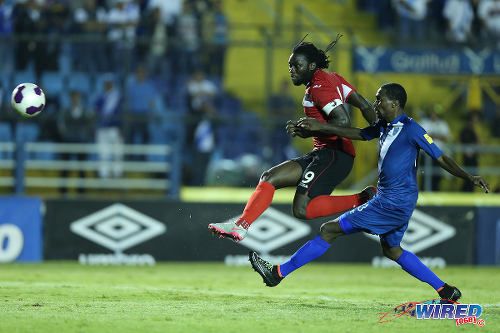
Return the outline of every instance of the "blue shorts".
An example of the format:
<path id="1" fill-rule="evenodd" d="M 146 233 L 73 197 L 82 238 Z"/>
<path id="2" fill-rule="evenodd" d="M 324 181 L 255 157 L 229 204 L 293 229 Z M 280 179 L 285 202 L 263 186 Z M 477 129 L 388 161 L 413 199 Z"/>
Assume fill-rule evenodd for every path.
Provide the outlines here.
<path id="1" fill-rule="evenodd" d="M 414 207 L 410 210 L 401 210 L 396 208 L 390 203 L 385 201 L 377 194 L 373 199 L 364 204 L 349 211 L 340 216 L 339 221 L 342 230 L 345 234 L 349 234 L 363 231 L 369 233 L 379 235 L 381 240 L 388 243 L 389 247 L 394 247 L 399 246 L 405 232 Z"/>

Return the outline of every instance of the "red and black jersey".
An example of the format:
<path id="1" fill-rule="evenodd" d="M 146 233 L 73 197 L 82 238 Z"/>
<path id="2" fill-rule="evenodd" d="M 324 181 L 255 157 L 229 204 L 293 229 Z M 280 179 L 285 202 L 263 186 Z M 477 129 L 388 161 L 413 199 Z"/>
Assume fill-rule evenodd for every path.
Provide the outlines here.
<path id="1" fill-rule="evenodd" d="M 305 115 L 323 122 L 327 122 L 330 114 L 333 109 L 338 106 L 345 103 L 348 98 L 355 88 L 341 76 L 334 72 L 327 72 L 320 70 L 316 70 L 311 81 L 307 84 L 303 101 L 304 111 Z M 313 137 L 314 149 L 317 149 L 325 147 L 333 149 L 339 149 L 355 157 L 355 150 L 351 140 L 349 139 L 337 136 L 331 137 Z"/>

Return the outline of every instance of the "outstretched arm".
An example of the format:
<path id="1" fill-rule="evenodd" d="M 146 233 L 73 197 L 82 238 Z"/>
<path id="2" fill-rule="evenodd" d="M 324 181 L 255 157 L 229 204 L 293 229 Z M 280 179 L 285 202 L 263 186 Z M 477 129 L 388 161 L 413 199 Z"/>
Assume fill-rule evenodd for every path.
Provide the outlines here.
<path id="1" fill-rule="evenodd" d="M 304 117 L 295 122 L 290 121 L 287 125 L 287 132 L 293 136 L 307 137 L 312 136 L 340 136 L 354 140 L 365 140 L 361 133 L 361 129 L 358 128 L 338 126 L 331 123 L 325 123 L 312 118 Z"/>
<path id="2" fill-rule="evenodd" d="M 369 101 L 356 91 L 353 91 L 347 100 L 348 103 L 360 109 L 362 113 L 363 116 L 369 124 L 373 124 L 376 120 L 377 118 L 376 113 L 374 109 L 372 104 Z"/>
<path id="3" fill-rule="evenodd" d="M 468 181 L 471 181 L 474 185 L 484 189 L 486 193 L 489 193 L 489 184 L 480 176 L 474 176 L 470 174 L 463 169 L 456 163 L 454 159 L 444 154 L 436 159 L 440 166 L 451 174 L 458 177 L 462 178 Z"/>

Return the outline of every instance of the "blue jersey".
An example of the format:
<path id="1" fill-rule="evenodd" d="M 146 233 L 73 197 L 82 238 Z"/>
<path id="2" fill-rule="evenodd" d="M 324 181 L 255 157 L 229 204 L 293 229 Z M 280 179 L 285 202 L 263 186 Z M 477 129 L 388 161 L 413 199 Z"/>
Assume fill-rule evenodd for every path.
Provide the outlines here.
<path id="1" fill-rule="evenodd" d="M 385 199 L 398 204 L 402 209 L 407 204 L 407 209 L 413 210 L 418 196 L 417 177 L 417 156 L 421 148 L 435 160 L 442 155 L 442 151 L 435 144 L 432 139 L 420 125 L 414 120 L 403 113 L 390 123 L 380 120 L 371 126 L 366 128 L 362 129 L 362 135 L 367 141 L 379 137 L 379 151 L 378 170 L 379 174 L 378 189 L 381 196 Z"/>

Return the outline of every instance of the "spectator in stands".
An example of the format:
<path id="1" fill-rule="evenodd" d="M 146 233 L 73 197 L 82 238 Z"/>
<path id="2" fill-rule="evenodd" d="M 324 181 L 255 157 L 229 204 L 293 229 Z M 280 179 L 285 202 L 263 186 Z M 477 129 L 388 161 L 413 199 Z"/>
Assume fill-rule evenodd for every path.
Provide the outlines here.
<path id="1" fill-rule="evenodd" d="M 168 62 L 169 58 L 167 55 L 169 40 L 169 35 L 166 23 L 161 18 L 161 13 L 160 8 L 156 7 L 149 10 L 148 14 L 143 16 L 140 24 L 141 36 L 141 41 L 138 45 L 138 57 L 143 63 L 147 63 L 148 71 L 158 77 L 162 77 L 168 74 L 169 70 Z"/>
<path id="2" fill-rule="evenodd" d="M 395 25 L 394 19 L 394 15 L 390 15 L 392 12 L 391 0 L 358 0 L 357 2 L 358 8 L 364 11 L 368 11 L 372 13 L 377 15 L 378 27 L 383 30 L 392 29 Z"/>
<path id="3" fill-rule="evenodd" d="M 45 55 L 44 48 L 44 44 L 38 40 L 31 40 L 27 39 L 27 36 L 46 32 L 45 27 L 45 23 L 42 19 L 41 6 L 35 0 L 29 0 L 25 2 L 17 2 L 14 7 L 13 13 L 12 15 L 14 19 L 14 33 L 22 37 L 15 42 L 14 48 L 15 70 L 27 70 L 29 65 L 33 64 L 37 73 L 36 73 L 40 78 L 42 67 L 41 61 L 42 62 Z"/>
<path id="4" fill-rule="evenodd" d="M 432 109 L 429 114 L 429 116 L 421 120 L 420 124 L 427 132 L 432 138 L 436 145 L 441 148 L 444 152 L 448 153 L 446 148 L 446 144 L 451 140 L 451 132 L 447 122 L 443 119 L 439 115 L 438 111 L 441 111 L 441 105 L 434 105 Z M 440 191 L 440 184 L 442 176 L 442 170 L 439 165 L 434 159 L 430 159 L 433 169 L 439 168 L 437 175 L 433 172 L 432 177 L 431 185 L 432 191 Z M 427 154 L 422 154 L 423 159 L 422 159 L 424 168 L 429 158 Z"/>
<path id="5" fill-rule="evenodd" d="M 96 4 L 96 0 L 85 0 L 82 6 L 76 8 L 73 14 L 73 32 L 79 35 L 80 42 L 72 42 L 73 62 L 74 68 L 79 71 L 90 72 L 103 72 L 109 70 L 108 58 L 106 51 L 105 37 L 107 13 L 105 8 Z"/>
<path id="6" fill-rule="evenodd" d="M 478 15 L 482 23 L 483 28 L 482 30 L 488 43 L 487 46 L 491 42 L 495 43 L 496 47 L 500 48 L 500 0 L 481 0 L 478 5 Z"/>
<path id="7" fill-rule="evenodd" d="M 212 4 L 212 8 L 202 16 L 202 34 L 204 46 L 203 48 L 205 59 L 204 58 L 205 70 L 208 75 L 223 77 L 223 73 L 225 57 L 227 47 L 229 31 L 228 19 L 222 10 L 222 0 L 217 0 Z"/>
<path id="8" fill-rule="evenodd" d="M 210 158 L 215 147 L 215 140 L 213 122 L 213 118 L 216 113 L 214 105 L 214 100 L 219 92 L 215 84 L 205 78 L 205 74 L 201 71 L 196 71 L 188 81 L 187 86 L 189 109 L 189 117 L 186 132 L 193 135 L 187 138 L 187 143 L 192 147 L 193 157 L 193 162 L 191 166 L 186 166 L 186 172 L 191 175 L 191 185 L 199 186 L 203 185 Z"/>
<path id="9" fill-rule="evenodd" d="M 112 68 L 114 72 L 126 73 L 131 67 L 134 57 L 134 51 L 136 39 L 136 30 L 139 22 L 140 14 L 140 8 L 136 3 L 130 0 L 116 0 L 113 7 L 109 11 L 107 18 L 108 30 L 108 39 L 110 42 L 110 58 L 112 62 Z"/>
<path id="10" fill-rule="evenodd" d="M 467 115 L 467 121 L 463 128 L 461 129 L 460 134 L 460 143 L 466 145 L 477 145 L 480 143 L 479 136 L 477 130 L 477 126 L 479 126 L 480 121 L 480 117 L 479 112 L 475 111 L 470 111 Z M 474 147 L 466 147 L 463 153 L 463 162 L 462 164 L 468 172 L 477 172 L 472 168 L 477 168 L 479 155 L 477 151 Z M 471 192 L 474 190 L 474 186 L 470 186 L 468 182 L 464 182 L 462 187 L 462 191 L 467 192 Z"/>
<path id="11" fill-rule="evenodd" d="M 183 4 L 183 0 L 167 0 L 169 1 L 161 0 L 149 0 L 148 5 L 149 9 L 157 8 L 160 10 L 162 21 L 170 28 L 168 29 L 173 29 L 176 21 L 182 12 Z"/>
<path id="12" fill-rule="evenodd" d="M 271 140 L 272 150 L 272 163 L 276 164 L 282 161 L 297 157 L 297 154 L 291 145 L 291 136 L 287 134 L 284 125 L 289 120 L 297 118 L 296 105 L 290 91 L 290 84 L 288 79 L 283 79 L 280 84 L 279 91 L 275 94 L 269 96 L 268 105 L 269 115 L 272 122 L 271 131 L 272 136 Z"/>
<path id="13" fill-rule="evenodd" d="M 446 36 L 447 40 L 454 44 L 463 45 L 469 41 L 471 37 L 472 25 L 474 18 L 474 12 L 470 0 L 447 0 L 443 9 L 443 15 L 447 22 L 447 29 Z"/>
<path id="14" fill-rule="evenodd" d="M 93 141 L 94 116 L 91 111 L 82 100 L 81 92 L 74 90 L 70 92 L 71 103 L 70 106 L 58 113 L 58 129 L 61 142 L 68 143 L 88 143 Z M 69 161 L 75 159 L 78 161 L 87 161 L 87 153 L 82 152 L 80 153 L 65 153 L 61 154 L 62 160 Z M 70 170 L 64 169 L 61 174 L 62 178 L 67 178 Z M 79 178 L 85 178 L 85 170 L 79 170 Z M 68 189 L 66 185 L 61 188 L 61 194 L 66 194 Z M 83 186 L 79 186 L 77 190 L 79 194 L 84 192 Z"/>
<path id="15" fill-rule="evenodd" d="M 0 0 L 0 71 L 7 73 L 11 73 L 13 66 L 13 62 L 12 41 L 11 41 L 13 29 L 13 9 L 12 5 L 8 3 L 4 0 Z"/>
<path id="16" fill-rule="evenodd" d="M 123 160 L 123 141 L 121 128 L 123 112 L 122 105 L 122 97 L 120 92 L 115 85 L 115 79 L 113 74 L 106 74 L 104 81 L 104 91 L 100 93 L 95 104 L 96 122 L 96 143 L 98 147 L 100 161 L 99 174 L 100 178 L 107 178 L 111 176 L 117 177 L 121 177 L 123 170 L 122 162 Z"/>
<path id="17" fill-rule="evenodd" d="M 46 25 L 45 29 L 48 39 L 45 43 L 45 57 L 43 60 L 43 71 L 57 71 L 59 68 L 59 58 L 62 48 L 62 44 L 59 37 L 68 32 L 71 22 L 71 16 L 69 8 L 65 0 L 44 0 L 44 5 L 42 13 Z"/>
<path id="18" fill-rule="evenodd" d="M 199 23 L 195 12 L 190 1 L 185 1 L 183 7 L 183 11 L 178 20 L 177 25 L 177 35 L 179 43 L 178 46 L 178 71 L 184 74 L 190 74 L 194 71 L 200 68 L 199 50 L 200 44 L 199 32 L 198 27 Z"/>
<path id="19" fill-rule="evenodd" d="M 125 120 L 126 143 L 145 144 L 149 142 L 149 134 L 148 125 L 152 117 L 154 106 L 154 102 L 158 94 L 155 86 L 151 79 L 148 76 L 146 70 L 143 66 L 138 66 L 133 77 L 126 82 L 126 100 L 127 108 Z"/>
<path id="20" fill-rule="evenodd" d="M 431 0 L 393 0 L 393 6 L 398 16 L 398 43 L 401 45 L 413 45 L 422 43 L 425 39 L 426 35 L 426 26 L 425 22 L 427 15 L 428 5 Z"/>

